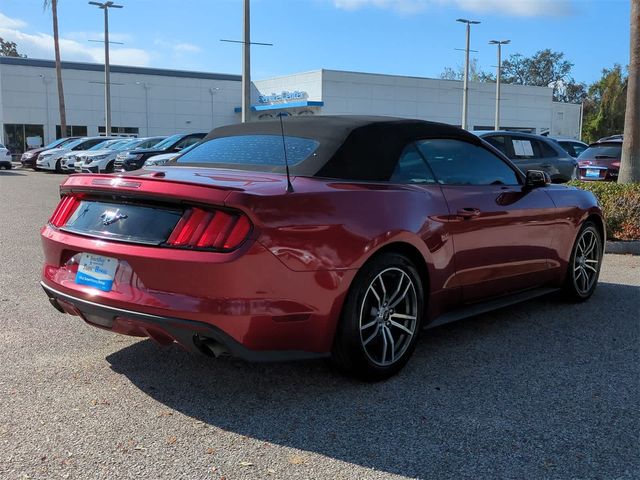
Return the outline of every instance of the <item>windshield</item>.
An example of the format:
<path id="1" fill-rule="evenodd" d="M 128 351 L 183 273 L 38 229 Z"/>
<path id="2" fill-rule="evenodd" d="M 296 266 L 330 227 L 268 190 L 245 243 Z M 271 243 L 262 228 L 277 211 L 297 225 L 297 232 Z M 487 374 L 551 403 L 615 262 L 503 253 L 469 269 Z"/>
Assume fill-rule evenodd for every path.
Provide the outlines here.
<path id="1" fill-rule="evenodd" d="M 152 138 L 141 140 L 140 143 L 132 147 L 134 149 L 141 149 L 154 147 L 164 140 L 165 140 L 165 137 L 158 137 L 156 138 Z"/>
<path id="2" fill-rule="evenodd" d="M 618 143 L 619 144 L 612 144 L 592 145 L 581 153 L 577 159 L 593 159 L 597 157 L 608 158 L 620 158 L 621 156 L 622 145 Z"/>
<path id="3" fill-rule="evenodd" d="M 126 140 L 120 140 L 116 142 L 108 147 L 110 150 L 117 151 L 123 151 L 121 150 L 132 148 L 133 146 L 134 145 L 138 143 L 138 140 L 124 139 Z"/>
<path id="4" fill-rule="evenodd" d="M 73 149 L 79 145 L 87 141 L 89 139 L 80 138 L 63 145 L 64 149 Z M 59 146 L 55 148 L 62 148 Z"/>
<path id="5" fill-rule="evenodd" d="M 284 160 L 283 137 L 279 135 L 243 135 L 217 138 L 196 145 L 189 151 L 182 154 L 174 162 L 178 164 L 203 164 L 214 167 L 269 172 L 284 172 Z M 289 136 L 285 136 L 285 140 L 288 164 L 294 166 L 299 164 L 314 154 L 320 143 L 313 139 Z"/>
<path id="6" fill-rule="evenodd" d="M 164 150 L 170 147 L 184 136 L 180 134 L 176 134 L 168 137 L 164 140 L 153 147 L 154 149 L 163 150 Z"/>
<path id="7" fill-rule="evenodd" d="M 92 151 L 99 150 L 107 148 L 109 148 L 114 144 L 120 141 L 118 140 L 108 140 L 101 142 L 88 149 L 88 151 Z"/>
<path id="8" fill-rule="evenodd" d="M 62 138 L 54 141 L 44 147 L 46 149 L 51 149 L 56 148 L 68 142 L 69 142 L 73 141 L 67 138 Z"/>

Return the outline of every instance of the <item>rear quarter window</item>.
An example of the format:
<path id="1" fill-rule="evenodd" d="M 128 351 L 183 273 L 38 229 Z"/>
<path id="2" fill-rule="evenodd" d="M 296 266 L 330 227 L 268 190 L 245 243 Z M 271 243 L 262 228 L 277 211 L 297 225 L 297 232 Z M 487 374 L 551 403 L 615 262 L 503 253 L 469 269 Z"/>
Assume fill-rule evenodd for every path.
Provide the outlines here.
<path id="1" fill-rule="evenodd" d="M 598 157 L 609 158 L 620 158 L 621 156 L 622 145 L 620 144 L 615 145 L 607 144 L 601 145 L 594 145 L 590 146 L 584 151 L 580 154 L 578 158 L 586 158 L 593 159 Z"/>
<path id="2" fill-rule="evenodd" d="M 283 137 L 279 135 L 243 135 L 237 136 L 222 137 L 209 140 L 196 146 L 176 159 L 176 164 L 203 164 L 216 167 L 269 171 L 281 171 L 285 169 Z M 284 142 L 286 147 L 288 166 L 296 166 L 314 154 L 319 145 L 317 140 L 306 138 L 286 136 Z"/>

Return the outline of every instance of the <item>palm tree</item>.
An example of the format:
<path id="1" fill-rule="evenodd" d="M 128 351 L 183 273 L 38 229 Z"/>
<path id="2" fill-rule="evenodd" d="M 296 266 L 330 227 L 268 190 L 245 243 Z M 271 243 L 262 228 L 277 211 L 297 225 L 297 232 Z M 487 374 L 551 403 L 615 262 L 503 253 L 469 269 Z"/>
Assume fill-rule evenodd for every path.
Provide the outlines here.
<path id="1" fill-rule="evenodd" d="M 625 119 L 624 137 L 620 173 L 618 183 L 625 183 L 640 182 L 640 0 L 631 0 L 631 43 Z"/>
<path id="2" fill-rule="evenodd" d="M 62 137 L 66 136 L 67 125 L 66 124 L 66 114 L 64 96 L 60 53 L 59 40 L 58 22 L 57 9 L 58 0 L 43 0 L 43 8 L 46 9 L 50 7 L 52 12 L 54 41 L 55 59 L 57 82 L 58 97 L 59 105 L 61 133 Z"/>

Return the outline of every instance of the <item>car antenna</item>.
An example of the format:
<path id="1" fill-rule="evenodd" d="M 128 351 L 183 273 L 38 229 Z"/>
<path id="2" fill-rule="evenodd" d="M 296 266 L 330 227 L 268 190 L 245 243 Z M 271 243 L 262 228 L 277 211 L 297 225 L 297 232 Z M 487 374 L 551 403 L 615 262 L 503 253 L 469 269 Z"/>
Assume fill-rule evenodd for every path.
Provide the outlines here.
<path id="1" fill-rule="evenodd" d="M 283 148 L 285 166 L 286 170 L 287 184 L 286 192 L 289 193 L 295 192 L 294 191 L 291 181 L 287 155 L 286 146 L 283 123 L 283 117 L 287 114 L 283 113 L 279 113 L 278 116 L 280 121 L 281 133 Z"/>

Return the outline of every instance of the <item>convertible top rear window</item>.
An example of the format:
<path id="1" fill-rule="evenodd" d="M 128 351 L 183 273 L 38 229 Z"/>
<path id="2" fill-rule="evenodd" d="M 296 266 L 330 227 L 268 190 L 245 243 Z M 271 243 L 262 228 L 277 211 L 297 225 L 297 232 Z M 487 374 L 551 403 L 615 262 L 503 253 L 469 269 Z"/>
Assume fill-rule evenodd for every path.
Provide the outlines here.
<path id="1" fill-rule="evenodd" d="M 319 145 L 318 141 L 313 139 L 289 136 L 273 135 L 239 135 L 233 136 L 216 138 L 206 141 L 175 159 L 177 164 L 205 164 L 212 167 L 231 168 L 279 172 L 285 167 L 284 150 L 286 144 L 287 159 L 289 166 L 296 166 L 314 154 Z"/>
<path id="2" fill-rule="evenodd" d="M 477 145 L 482 141 L 476 136 L 453 126 L 426 121 L 385 117 L 345 116 L 302 116 L 279 120 L 271 120 L 222 126 L 209 133 L 205 139 L 192 150 L 169 162 L 166 166 L 201 166 L 263 172 L 285 173 L 283 132 L 291 175 L 358 181 L 389 181 L 395 170 L 400 156 L 407 145 L 419 139 L 438 138 L 448 138 L 459 139 Z"/>

